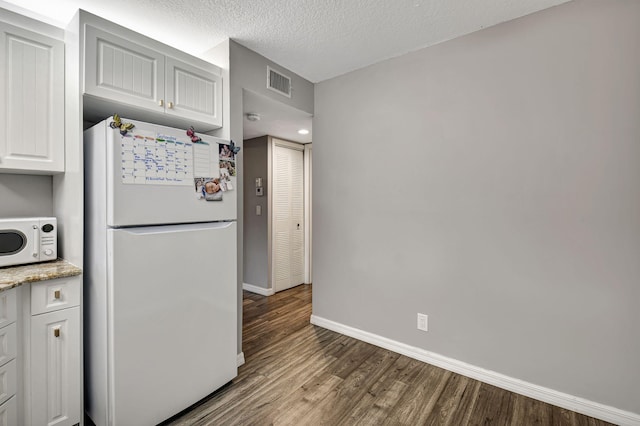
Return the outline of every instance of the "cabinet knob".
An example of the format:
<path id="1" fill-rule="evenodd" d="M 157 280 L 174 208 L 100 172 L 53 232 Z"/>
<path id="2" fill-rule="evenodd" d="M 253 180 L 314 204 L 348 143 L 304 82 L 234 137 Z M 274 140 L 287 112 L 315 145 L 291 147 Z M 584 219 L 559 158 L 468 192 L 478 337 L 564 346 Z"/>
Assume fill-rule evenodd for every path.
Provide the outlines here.
<path id="1" fill-rule="evenodd" d="M 55 290 L 54 293 L 54 298 L 56 299 L 60 299 L 61 294 L 60 290 Z"/>
<path id="2" fill-rule="evenodd" d="M 168 102 L 168 107 L 169 109 L 173 108 L 173 102 Z"/>
<path id="3" fill-rule="evenodd" d="M 57 327 L 53 329 L 54 333 L 54 337 L 60 337 L 60 327 Z"/>
<path id="4" fill-rule="evenodd" d="M 158 106 L 162 106 L 160 107 L 164 106 L 164 102 L 161 98 L 161 100 L 159 100 L 158 104 L 160 105 Z"/>

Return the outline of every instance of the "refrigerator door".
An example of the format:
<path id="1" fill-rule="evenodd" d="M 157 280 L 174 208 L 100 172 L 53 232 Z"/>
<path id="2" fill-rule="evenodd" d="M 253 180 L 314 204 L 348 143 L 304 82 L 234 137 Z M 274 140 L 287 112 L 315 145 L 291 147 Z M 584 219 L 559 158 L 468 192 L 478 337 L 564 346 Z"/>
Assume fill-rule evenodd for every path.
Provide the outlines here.
<path id="1" fill-rule="evenodd" d="M 110 408 L 108 424 L 123 425 L 157 424 L 193 404 L 237 376 L 237 309 L 236 222 L 226 222 L 108 230 L 107 242 L 109 264 L 108 277 L 108 372 Z"/>
<path id="2" fill-rule="evenodd" d="M 104 130 L 105 140 L 90 140 L 90 144 L 105 144 L 105 153 L 100 157 L 98 146 L 90 163 L 107 161 L 104 170 L 104 185 L 98 185 L 91 190 L 106 191 L 107 226 L 119 227 L 160 224 L 172 224 L 235 220 L 237 205 L 236 155 L 221 156 L 219 144 L 228 144 L 225 140 L 204 135 L 200 136 L 203 141 L 193 144 L 191 138 L 182 130 L 125 119 L 121 122 L 131 122 L 136 126 L 123 137 L 119 130 L 109 127 L 113 120 L 109 119 L 99 124 Z M 86 131 L 85 135 L 91 139 L 101 132 Z M 212 183 L 203 188 L 203 183 L 216 179 L 217 184 Z M 229 176 L 222 185 L 221 174 Z"/>

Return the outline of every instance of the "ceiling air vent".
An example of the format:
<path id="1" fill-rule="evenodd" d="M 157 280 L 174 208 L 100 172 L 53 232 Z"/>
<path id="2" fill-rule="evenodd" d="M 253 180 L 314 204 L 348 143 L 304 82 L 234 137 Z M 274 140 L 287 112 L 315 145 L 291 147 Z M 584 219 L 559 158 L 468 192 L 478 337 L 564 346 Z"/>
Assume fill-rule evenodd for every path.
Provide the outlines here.
<path id="1" fill-rule="evenodd" d="M 274 91 L 279 93 L 287 97 L 291 98 L 291 81 L 290 77 L 284 75 L 274 70 L 267 66 L 267 88 Z"/>

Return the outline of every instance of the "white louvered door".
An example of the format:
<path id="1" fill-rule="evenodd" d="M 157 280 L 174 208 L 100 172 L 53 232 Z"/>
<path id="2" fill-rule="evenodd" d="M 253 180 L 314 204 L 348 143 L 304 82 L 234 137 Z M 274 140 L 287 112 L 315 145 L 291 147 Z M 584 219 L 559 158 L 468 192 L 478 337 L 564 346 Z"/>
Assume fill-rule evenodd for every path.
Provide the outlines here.
<path id="1" fill-rule="evenodd" d="M 273 152 L 273 236 L 273 281 L 275 291 L 281 291 L 303 283 L 304 279 L 304 176 L 303 151 L 282 146 L 275 144 Z"/>

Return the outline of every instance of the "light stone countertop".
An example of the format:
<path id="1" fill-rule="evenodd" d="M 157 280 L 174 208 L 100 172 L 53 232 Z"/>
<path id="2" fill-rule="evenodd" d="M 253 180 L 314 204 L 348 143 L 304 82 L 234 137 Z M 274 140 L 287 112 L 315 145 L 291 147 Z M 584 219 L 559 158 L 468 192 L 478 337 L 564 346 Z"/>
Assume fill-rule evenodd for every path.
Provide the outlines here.
<path id="1" fill-rule="evenodd" d="M 28 283 L 66 277 L 76 276 L 82 274 L 82 269 L 74 265 L 63 259 L 60 258 L 54 261 L 0 268 L 0 292 L 12 288 Z"/>

